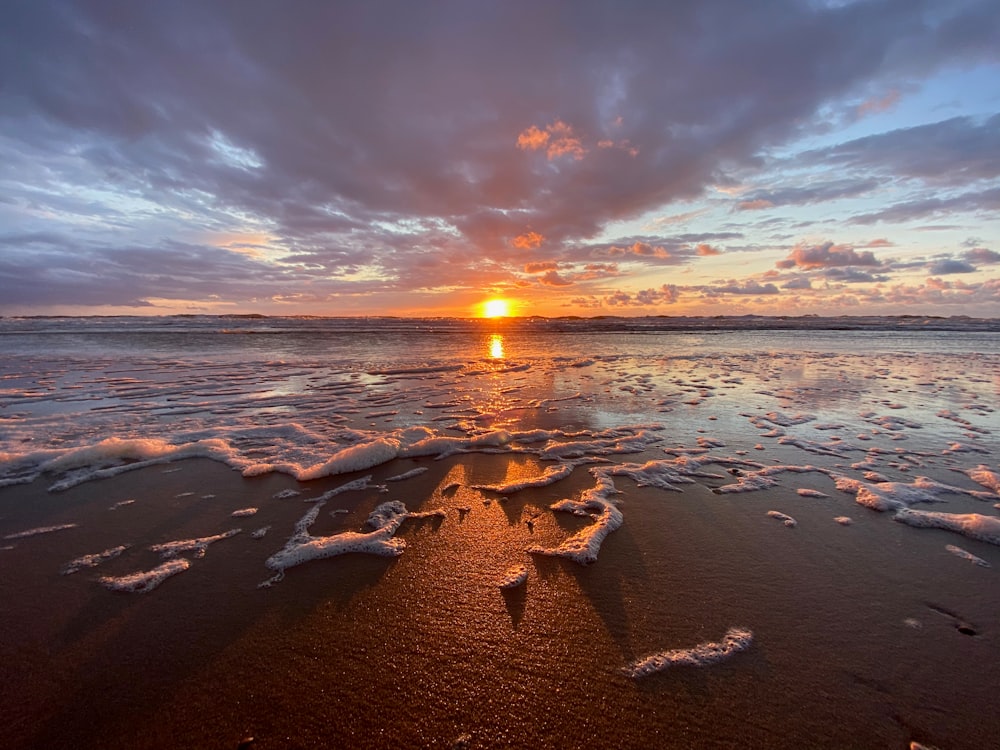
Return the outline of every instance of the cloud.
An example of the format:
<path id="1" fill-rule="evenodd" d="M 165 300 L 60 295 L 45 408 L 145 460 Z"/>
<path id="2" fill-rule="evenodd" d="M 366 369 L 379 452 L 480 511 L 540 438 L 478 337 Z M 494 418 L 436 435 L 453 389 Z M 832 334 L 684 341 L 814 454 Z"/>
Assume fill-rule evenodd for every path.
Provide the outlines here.
<path id="1" fill-rule="evenodd" d="M 847 179 L 832 181 L 817 185 L 801 186 L 789 186 L 777 189 L 756 191 L 746 196 L 747 197 L 736 205 L 739 210 L 755 210 L 787 205 L 810 205 L 845 198 L 853 198 L 871 191 L 879 186 L 879 181 L 873 178 L 864 179 Z"/>
<path id="2" fill-rule="evenodd" d="M 588 151 L 571 126 L 559 119 L 542 129 L 532 125 L 519 134 L 517 140 L 517 147 L 523 150 L 534 150 L 545 149 L 548 160 L 552 161 L 562 156 L 569 156 L 577 160 L 582 159 Z"/>
<path id="3" fill-rule="evenodd" d="M 535 262 L 529 263 L 524 266 L 524 273 L 534 274 L 543 272 L 549 270 L 554 270 L 558 268 L 558 264 L 551 261 L 544 261 L 540 262 Z"/>
<path id="4" fill-rule="evenodd" d="M 682 265 L 700 257 L 697 245 L 742 237 L 743 230 L 648 238 L 615 236 L 623 222 L 671 213 L 670 203 L 688 204 L 769 163 L 770 155 L 815 128 L 828 107 L 957 65 L 995 60 L 996 4 L 985 0 L 950 4 L 789 2 L 763 6 L 734 0 L 699 3 L 637 3 L 622 11 L 598 0 L 572 3 L 572 34 L 563 12 L 525 14 L 517 3 L 305 3 L 290 11 L 276 3 L 143 3 L 113 10 L 103 4 L 39 0 L 15 5 L 0 27 L 4 106 L 0 112 L 0 221 L 18 258 L 3 257 L 0 296 L 3 305 L 136 303 L 153 299 L 208 300 L 247 305 L 257 300 L 358 296 L 519 283 L 520 250 L 568 264 L 614 260 L 651 266 Z M 865 187 L 872 171 L 956 188 L 948 195 L 911 193 L 899 204 L 853 217 L 856 224 L 961 211 L 996 211 L 996 199 L 982 182 L 999 174 L 996 118 L 951 120 L 811 151 L 801 164 L 863 172 L 825 185 L 793 185 L 768 192 L 774 205 L 801 205 Z M 225 250 L 234 234 L 261 235 L 253 255 Z M 61 248 L 30 239 L 44 234 L 69 238 Z"/>
<path id="5" fill-rule="evenodd" d="M 965 186 L 973 181 L 1000 178 L 1000 114 L 987 118 L 958 117 L 934 123 L 898 129 L 853 140 L 833 146 L 804 153 L 796 157 L 797 163 L 856 168 L 902 177 L 918 179 L 934 185 Z"/>
<path id="6" fill-rule="evenodd" d="M 783 269 L 798 268 L 805 269 L 828 268 L 852 266 L 859 266 L 876 267 L 881 265 L 872 252 L 868 251 L 857 252 L 854 248 L 844 245 L 836 245 L 831 241 L 827 241 L 819 245 L 807 246 L 798 245 L 786 259 L 777 262 L 776 266 Z"/>
<path id="7" fill-rule="evenodd" d="M 561 276 L 556 270 L 549 270 L 540 276 L 538 280 L 542 285 L 551 286 L 568 286 L 573 284 L 574 282 Z"/>
<path id="8" fill-rule="evenodd" d="M 780 294 L 779 289 L 772 283 L 761 284 L 755 280 L 751 279 L 741 281 L 733 280 L 729 281 L 722 285 L 711 287 L 707 287 L 704 291 L 707 296 L 714 297 L 728 295 L 775 295 Z"/>
<path id="9" fill-rule="evenodd" d="M 940 276 L 945 275 L 976 272 L 976 268 L 972 265 L 964 261 L 956 259 L 943 259 L 932 262 L 928 267 L 929 273 Z"/>
<path id="10" fill-rule="evenodd" d="M 757 198 L 748 200 L 740 201 L 737 205 L 738 210 L 745 211 L 755 211 L 768 209 L 774 207 L 774 203 L 764 198 Z"/>
<path id="11" fill-rule="evenodd" d="M 697 244 L 696 251 L 697 255 L 703 257 L 707 257 L 720 255 L 721 251 L 714 247 L 706 243 Z"/>
<path id="12" fill-rule="evenodd" d="M 532 231 L 514 237 L 511 244 L 516 248 L 521 249 L 534 249 L 539 247 L 545 239 L 541 234 Z"/>
<path id="13" fill-rule="evenodd" d="M 792 279 L 782 285 L 782 289 L 795 290 L 812 289 L 812 284 L 808 277 L 801 276 Z"/>
<path id="14" fill-rule="evenodd" d="M 568 304 L 570 306 L 587 309 L 600 308 L 602 303 L 597 297 L 590 296 L 588 297 L 576 297 L 571 299 Z"/>
<path id="15" fill-rule="evenodd" d="M 652 288 L 638 291 L 634 295 L 624 291 L 618 290 L 604 298 L 604 304 L 612 307 L 619 306 L 643 307 L 656 306 L 676 303 L 681 295 L 677 285 L 665 284 L 656 289 Z"/>
<path id="16" fill-rule="evenodd" d="M 525 150 L 538 150 L 546 147 L 550 139 L 550 133 L 546 130 L 542 130 L 532 125 L 519 134 L 517 141 L 518 148 Z"/>
<path id="17" fill-rule="evenodd" d="M 981 247 L 976 247 L 965 252 L 961 255 L 968 263 L 976 263 L 984 265 L 1000 263 L 1000 253 Z"/>
<path id="18" fill-rule="evenodd" d="M 899 89 L 891 89 L 881 97 L 865 99 L 857 108 L 857 115 L 862 117 L 867 115 L 886 112 L 896 107 L 900 100 L 901 96 Z"/>
<path id="19" fill-rule="evenodd" d="M 873 273 L 854 267 L 846 268 L 828 268 L 822 271 L 822 276 L 829 280 L 846 283 L 884 282 L 889 280 L 888 276 Z"/>
<path id="20" fill-rule="evenodd" d="M 1000 211 L 1000 187 L 979 191 L 971 191 L 944 198 L 928 193 L 923 197 L 897 203 L 881 210 L 854 216 L 848 220 L 853 224 L 871 224 L 881 222 L 904 222 L 939 215 L 950 215 L 958 212 L 969 213 L 979 211 L 993 213 Z"/>

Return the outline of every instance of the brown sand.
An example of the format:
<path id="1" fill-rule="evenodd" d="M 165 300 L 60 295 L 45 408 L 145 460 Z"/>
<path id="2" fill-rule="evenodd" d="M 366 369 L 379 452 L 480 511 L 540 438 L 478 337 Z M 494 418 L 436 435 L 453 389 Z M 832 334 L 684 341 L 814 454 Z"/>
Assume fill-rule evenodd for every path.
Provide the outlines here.
<path id="1" fill-rule="evenodd" d="M 619 478 L 626 524 L 607 539 L 596 565 L 526 555 L 530 543 L 556 544 L 586 521 L 546 511 L 547 504 L 591 486 L 585 468 L 553 487 L 525 491 L 505 500 L 466 488 L 536 471 L 534 459 L 476 455 L 442 461 L 400 461 L 377 469 L 376 480 L 424 465 L 429 472 L 388 488 L 340 495 L 322 509 L 313 534 L 362 529 L 367 512 L 384 500 L 403 500 L 411 510 L 444 507 L 446 519 L 407 520 L 398 533 L 409 544 L 402 557 L 390 559 L 355 554 L 301 565 L 270 590 L 256 587 L 270 575 L 263 561 L 280 548 L 308 506 L 301 498 L 271 499 L 282 488 L 297 487 L 306 498 L 342 484 L 354 475 L 300 485 L 278 474 L 247 481 L 218 463 L 197 460 L 142 470 L 49 495 L 43 482 L 0 490 L 0 535 L 44 525 L 77 523 L 79 527 L 9 542 L 15 549 L 0 551 L 0 745 L 11 748 L 233 748 L 253 736 L 252 748 L 449 747 L 464 737 L 467 747 L 581 748 L 586 747 L 906 747 L 911 739 L 944 748 L 993 748 L 1000 745 L 1000 719 L 994 709 L 1000 677 L 1000 550 L 943 532 L 910 529 L 856 505 L 826 480 L 804 479 L 833 496 L 829 499 L 800 498 L 790 489 L 723 497 L 698 484 L 679 494 L 639 488 Z M 149 544 L 218 533 L 236 526 L 244 532 L 210 546 L 205 556 L 149 594 L 110 593 L 95 580 L 157 566 Z M 648 653 L 719 639 L 733 624 L 749 627 L 756 635 L 751 649 L 711 668 L 678 668 L 637 681 L 626 677 L 621 668 Z M 124 555 L 94 569 L 63 577 L 59 569 L 73 558 L 121 544 L 133 545 Z M 504 594 L 495 586 L 512 563 L 530 568 L 526 586 Z M 978 568 L 945 552 L 951 542 L 993 562 L 993 568 Z M 765 515 L 775 508 L 799 520 L 794 530 Z M 260 507 L 252 518 L 231 518 L 233 509 Z M 250 530 L 271 524 L 267 537 L 252 540 Z M 847 514 L 856 522 L 843 528 L 832 517 Z M 132 497 L 136 503 L 110 511 L 109 506 Z M 532 530 L 524 520 L 542 510 Z M 442 493 L 455 480 L 467 486 Z"/>

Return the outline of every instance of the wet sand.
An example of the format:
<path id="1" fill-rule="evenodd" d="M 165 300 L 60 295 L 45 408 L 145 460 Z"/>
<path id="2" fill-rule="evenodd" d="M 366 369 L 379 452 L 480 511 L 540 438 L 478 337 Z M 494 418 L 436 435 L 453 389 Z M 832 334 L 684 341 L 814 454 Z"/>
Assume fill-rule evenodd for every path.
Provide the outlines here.
<path id="1" fill-rule="evenodd" d="M 263 562 L 282 546 L 310 504 L 302 502 L 357 477 L 351 474 L 301 484 L 278 473 L 247 480 L 220 463 L 192 460 L 156 466 L 49 494 L 46 481 L 0 489 L 0 536 L 35 527 L 76 523 L 77 527 L 4 542 L 0 556 L 0 724 L 6 748 L 235 747 L 252 736 L 252 748 L 382 747 L 769 747 L 907 747 L 911 740 L 943 748 L 992 748 L 1000 744 L 1000 719 L 993 709 L 1000 678 L 1000 548 L 937 530 L 912 529 L 856 503 L 825 477 L 809 474 L 763 492 L 718 496 L 709 478 L 670 493 L 616 478 L 625 524 L 606 538 L 598 561 L 590 566 L 524 552 L 532 543 L 552 547 L 590 521 L 547 510 L 549 504 L 594 486 L 585 466 L 555 485 L 502 496 L 469 488 L 540 473 L 543 467 L 531 456 L 474 454 L 441 460 L 398 460 L 374 469 L 374 484 L 419 466 L 429 470 L 406 481 L 336 496 L 319 513 L 312 534 L 361 531 L 369 511 L 386 500 L 402 500 L 410 510 L 444 509 L 445 518 L 407 519 L 397 533 L 408 545 L 396 559 L 354 554 L 300 564 L 270 589 L 257 587 L 272 574 Z M 213 544 L 186 569 L 147 594 L 112 592 L 96 579 L 148 569 L 162 562 L 149 545 L 218 533 L 234 528 L 243 532 Z M 638 680 L 625 675 L 624 668 L 647 654 L 719 640 L 732 625 L 753 630 L 752 646 L 723 662 L 701 667 L 679 666 Z M 132 545 L 122 555 L 93 569 L 60 575 L 67 561 L 123 544 Z M 528 565 L 527 584 L 505 593 L 497 585 L 511 564 Z M 993 565 L 978 567 L 947 552 L 945 544 L 958 544 Z M 773 509 L 797 519 L 794 529 L 767 515 Z M 797 496 L 803 485 L 822 490 L 829 499 Z M 955 499 L 947 510 L 973 509 L 980 501 Z M 303 494 L 278 500 L 273 495 L 291 487 Z M 233 518 L 231 512 L 258 507 L 253 517 Z M 267 536 L 254 540 L 250 531 L 269 525 Z M 848 527 L 833 521 L 844 514 L 854 519 Z"/>

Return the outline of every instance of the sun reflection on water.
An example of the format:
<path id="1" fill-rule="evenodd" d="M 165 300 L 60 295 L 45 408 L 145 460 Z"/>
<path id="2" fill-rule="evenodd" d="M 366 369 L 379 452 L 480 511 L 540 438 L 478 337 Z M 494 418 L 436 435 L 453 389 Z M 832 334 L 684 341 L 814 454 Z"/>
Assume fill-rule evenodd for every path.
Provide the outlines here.
<path id="1" fill-rule="evenodd" d="M 504 359 L 505 357 L 503 336 L 500 334 L 493 334 L 489 340 L 489 357 L 492 359 Z"/>

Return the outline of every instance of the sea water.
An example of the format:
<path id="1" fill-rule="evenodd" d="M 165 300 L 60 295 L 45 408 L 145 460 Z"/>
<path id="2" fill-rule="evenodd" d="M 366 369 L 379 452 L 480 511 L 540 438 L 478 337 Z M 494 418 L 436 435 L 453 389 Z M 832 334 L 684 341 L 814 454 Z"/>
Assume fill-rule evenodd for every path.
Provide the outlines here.
<path id="1" fill-rule="evenodd" d="M 999 675 L 998 599 L 1000 339 L 996 321 L 924 319 L 745 319 L 455 320 L 230 318 L 198 317 L 0 320 L 0 493 L 5 592 L 21 592 L 4 639 L 9 654 L 45 648 L 60 655 L 35 678 L 7 676 L 6 710 L 33 718 L 17 735 L 21 743 L 121 741 L 152 747 L 254 738 L 259 747 L 361 746 L 626 747 L 895 745 L 994 746 L 1000 724 L 984 716 Z M 150 660 L 150 674 L 131 691 L 120 682 L 124 659 Z M 51 707 L 60 680 L 74 699 Z M 113 711 L 94 689 L 97 684 L 116 697 Z M 218 718 L 199 735 L 191 728 L 210 714 Z M 109 625 L 125 617 L 137 626 L 127 633 Z M 112 717 L 84 728 L 93 714 Z"/>

